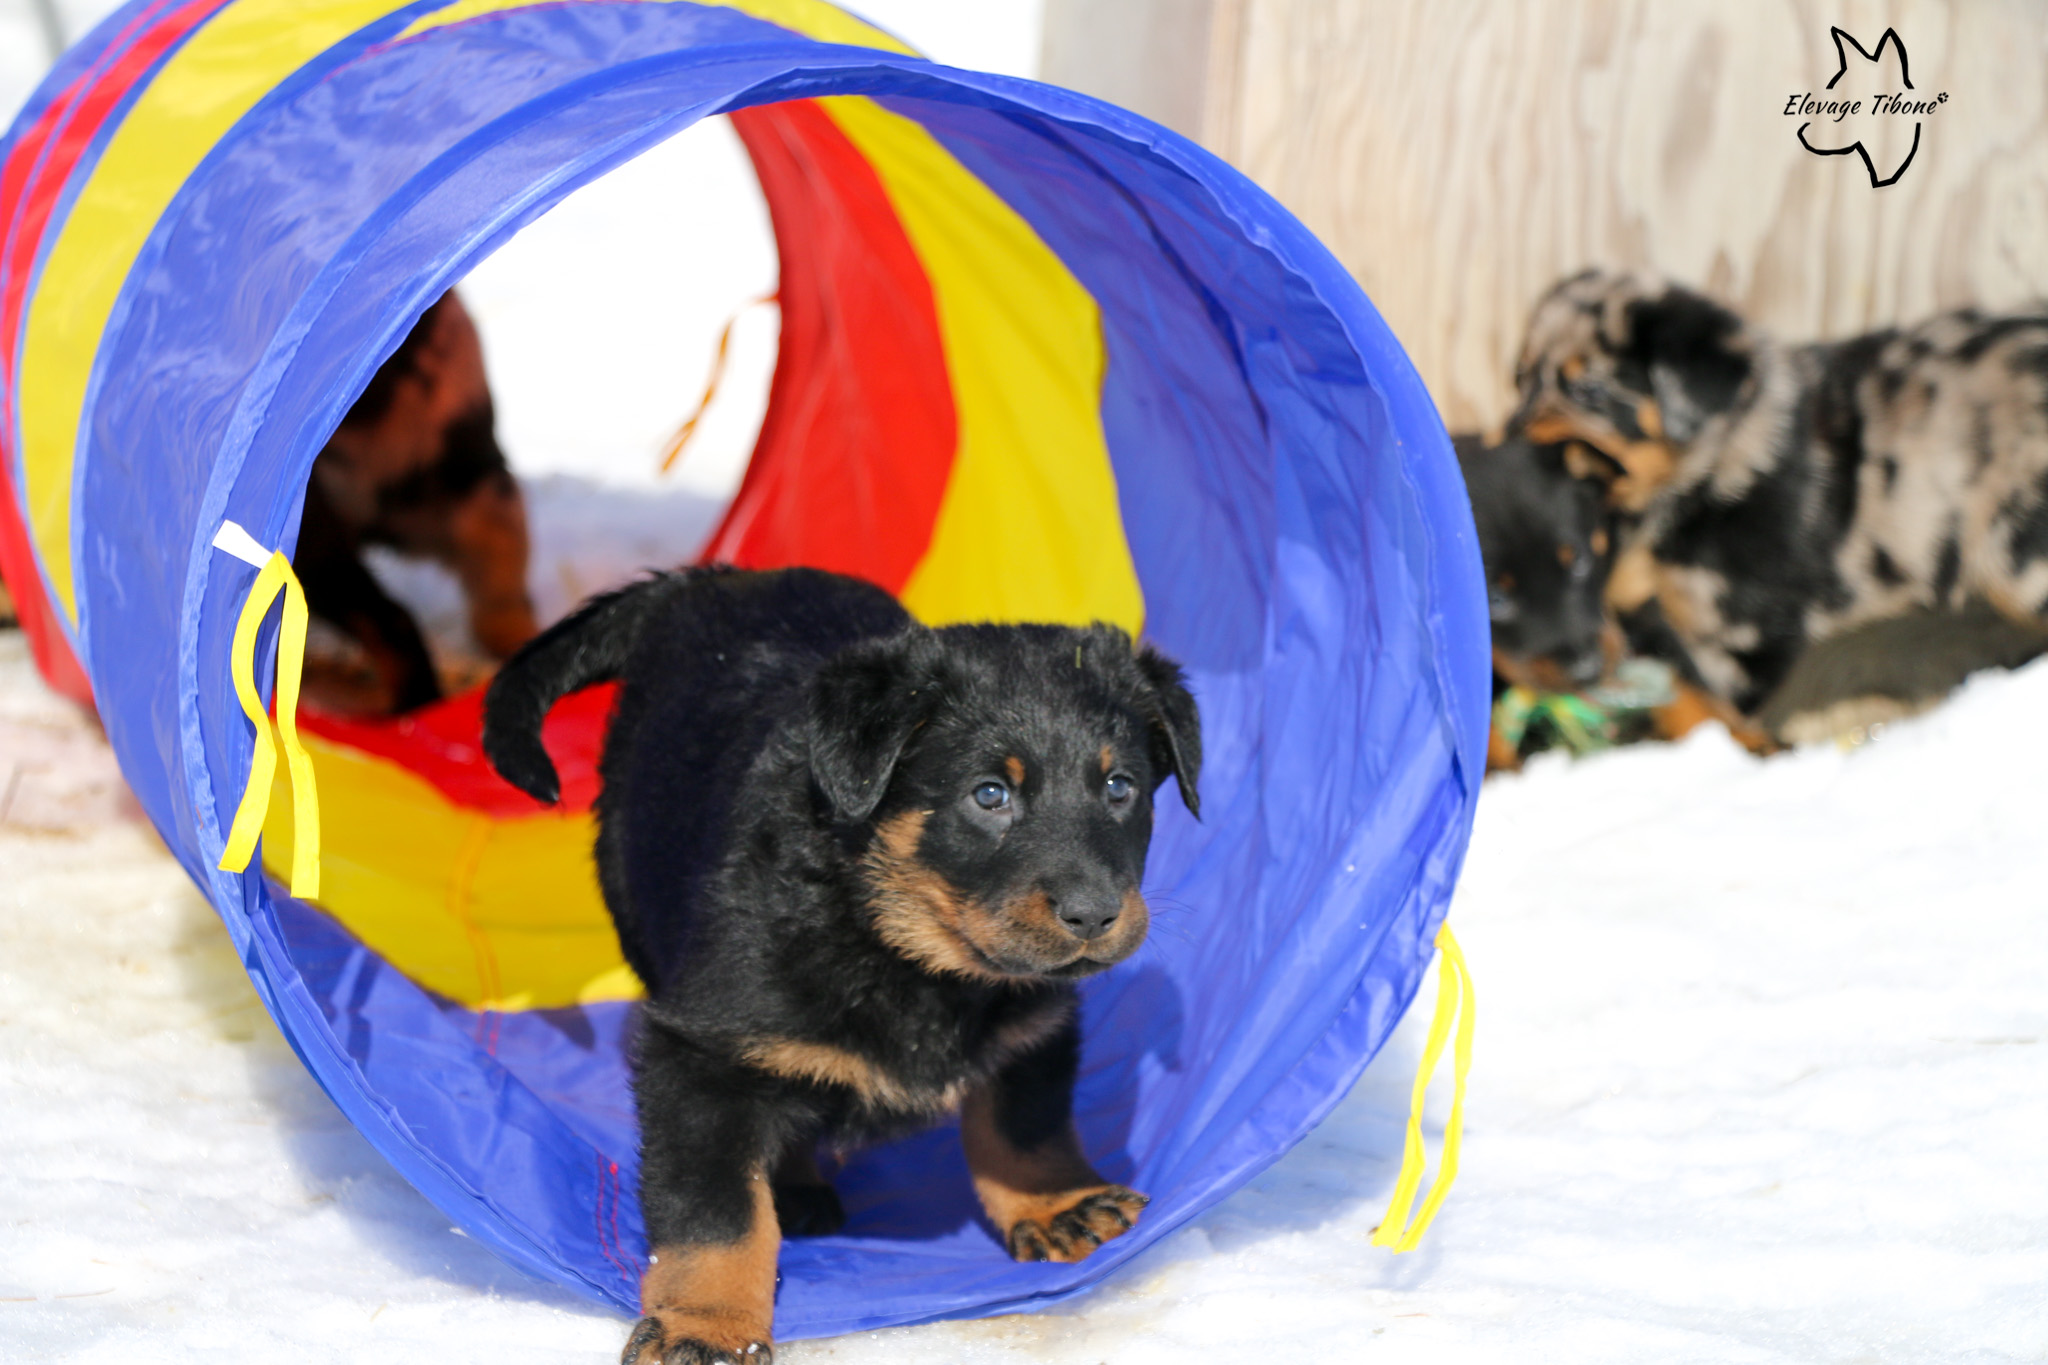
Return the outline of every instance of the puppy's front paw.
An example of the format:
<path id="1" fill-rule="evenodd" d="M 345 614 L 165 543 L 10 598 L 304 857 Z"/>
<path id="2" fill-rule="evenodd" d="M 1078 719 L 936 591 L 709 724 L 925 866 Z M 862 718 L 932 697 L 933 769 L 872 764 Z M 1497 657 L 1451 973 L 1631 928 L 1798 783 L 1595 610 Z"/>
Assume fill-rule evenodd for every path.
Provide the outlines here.
<path id="1" fill-rule="evenodd" d="M 701 1324 L 665 1323 L 661 1316 L 647 1316 L 639 1321 L 621 1356 L 621 1365 L 772 1365 L 774 1354 L 772 1342 L 757 1340 L 738 1345 L 718 1345 L 690 1333 Z"/>
<path id="2" fill-rule="evenodd" d="M 1103 1244 L 1133 1227 L 1150 1198 L 1121 1185 L 1108 1185 L 1046 1198 L 1046 1208 L 1014 1222 L 1006 1233 L 1007 1251 L 1019 1262 L 1078 1262 Z"/>

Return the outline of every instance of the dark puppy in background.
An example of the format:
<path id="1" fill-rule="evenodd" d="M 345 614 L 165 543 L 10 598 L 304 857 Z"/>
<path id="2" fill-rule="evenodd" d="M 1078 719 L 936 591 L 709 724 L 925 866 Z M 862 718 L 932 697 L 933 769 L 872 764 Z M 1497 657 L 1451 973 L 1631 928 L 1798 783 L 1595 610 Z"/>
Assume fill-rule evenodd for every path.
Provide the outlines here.
<path id="1" fill-rule="evenodd" d="M 386 545 L 405 555 L 438 561 L 456 573 L 468 603 L 474 640 L 493 658 L 505 658 L 534 636 L 537 627 L 526 584 L 528 541 L 523 499 L 495 439 L 493 409 L 477 329 L 452 291 L 427 310 L 393 355 L 381 366 L 315 461 L 293 563 L 306 591 L 309 609 L 361 645 L 373 677 L 360 681 L 330 669 L 309 673 L 309 690 L 318 702 L 340 710 L 406 711 L 439 699 L 442 687 L 421 631 L 410 613 L 384 590 L 361 558 L 365 545 Z"/>
<path id="2" fill-rule="evenodd" d="M 1070 1112 L 1080 1047 L 1074 982 L 1126 959 L 1145 938 L 1149 914 L 1140 893 L 1158 789 L 1170 775 L 1193 812 L 1201 747 L 1197 709 L 1175 664 L 1109 626 L 919 626 L 881 589 L 817 570 L 704 570 L 660 576 L 595 600 L 537 639 L 501 670 L 486 698 L 484 746 L 499 772 L 542 801 L 557 798 L 557 774 L 540 741 L 542 718 L 559 695 L 605 678 L 623 683 L 602 762 L 597 854 L 601 883 L 628 959 L 650 992 L 632 1064 L 642 1132 L 641 1200 L 652 1254 L 628 1365 L 769 1360 L 777 1250 L 783 1233 L 829 1233 L 843 1221 L 838 1201 L 812 1159 L 818 1142 L 851 1143 L 924 1125 L 957 1106 L 972 1180 L 997 1235 L 1015 1259 L 1077 1261 L 1133 1225 L 1147 1198 L 1098 1175 L 1081 1149 Z"/>
<path id="3" fill-rule="evenodd" d="M 1507 681 L 1545 691 L 1566 691 L 1596 683 L 1610 663 L 1612 644 L 1603 597 L 1611 561 L 1613 519 L 1597 483 L 1571 476 L 1567 469 L 1568 451 L 1564 445 L 1539 446 L 1515 434 L 1493 447 L 1476 435 L 1452 438 L 1471 502 L 1488 585 L 1494 668 Z"/>
<path id="4" fill-rule="evenodd" d="M 1956 610 L 1919 608 L 1843 631 L 1807 648 L 1761 710 L 1757 721 L 1781 744 L 1863 739 L 1878 727 L 1929 709 L 1979 670 L 2016 668 L 2048 652 L 2048 627 L 2017 622 L 1977 599 Z"/>
<path id="5" fill-rule="evenodd" d="M 1558 284 L 1537 306 L 1520 359 L 1521 427 L 1533 441 L 1579 440 L 1594 452 L 1612 506 L 1638 519 L 1616 561 L 1607 596 L 1634 638 L 1673 655 L 1672 663 L 1743 714 L 1759 712 L 1810 645 L 1861 625 L 1919 611 L 1960 619 L 1980 600 L 2023 628 L 2039 625 L 2048 606 L 2048 315 L 1992 316 L 1966 310 L 1836 343 L 1785 346 L 1710 299 L 1648 276 L 1589 271 Z M 1978 638 L 1966 622 L 1955 623 L 1953 639 Z"/>

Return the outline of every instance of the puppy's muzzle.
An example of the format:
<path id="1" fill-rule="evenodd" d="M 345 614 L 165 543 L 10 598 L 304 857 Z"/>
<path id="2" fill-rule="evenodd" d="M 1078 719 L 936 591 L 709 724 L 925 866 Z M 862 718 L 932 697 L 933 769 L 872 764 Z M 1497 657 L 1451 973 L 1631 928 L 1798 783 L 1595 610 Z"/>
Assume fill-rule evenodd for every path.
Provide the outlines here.
<path id="1" fill-rule="evenodd" d="M 1055 918 L 1075 936 L 1085 942 L 1097 939 L 1111 931 L 1121 916 L 1124 906 L 1122 897 L 1113 894 L 1088 891 L 1070 891 L 1063 893 L 1049 891 L 1044 893 L 1047 907 Z"/>

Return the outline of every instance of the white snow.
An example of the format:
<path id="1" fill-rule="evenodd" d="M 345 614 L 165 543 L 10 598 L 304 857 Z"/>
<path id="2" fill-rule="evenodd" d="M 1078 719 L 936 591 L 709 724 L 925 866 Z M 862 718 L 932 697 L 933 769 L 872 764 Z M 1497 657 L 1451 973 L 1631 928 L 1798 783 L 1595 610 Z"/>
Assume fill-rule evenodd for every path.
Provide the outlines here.
<path id="1" fill-rule="evenodd" d="M 2048 1359 L 2048 780 L 2048 664 L 1973 682 L 1956 701 L 1860 747 L 1752 760 L 1717 731 L 1573 762 L 1550 756 L 1488 786 L 1452 921 L 1476 974 L 1480 1017 L 1462 1178 L 1419 1251 L 1399 1258 L 1367 1245 L 1392 1183 L 1428 994 L 1332 1118 L 1264 1176 L 1086 1297 L 1042 1315 L 930 1325 L 782 1348 L 791 1365 L 1090 1365 L 1196 1361 L 1969 1362 Z M 504 1266 L 407 1187 L 318 1091 L 260 1008 L 212 912 L 134 814 L 96 732 L 34 681 L 19 634 L 0 632 L 0 1361 L 597 1361 L 615 1359 L 626 1323 Z M 729 382 L 683 470 L 659 488 L 649 473 L 660 439 L 694 405 L 719 327 L 774 271 L 729 133 L 711 124 L 570 200 L 471 278 L 514 464 L 532 479 L 536 590 L 544 616 L 644 565 L 688 558 L 738 470 L 772 362 L 773 308 L 743 317 Z M 858 8 L 950 62 L 1030 73 L 1038 1 L 874 0 Z M 0 112 L 26 96 L 25 0 L 0 0 Z M 431 621 L 448 628 L 455 600 L 427 569 L 393 569 Z M 1435 1153 L 1446 1096 L 1437 1086 L 1428 1133 Z M 98 0 L 65 4 L 80 24 Z"/>
<path id="2" fill-rule="evenodd" d="M 615 487 L 681 490 L 716 498 L 728 497 L 742 474 L 766 405 L 779 331 L 779 311 L 761 300 L 775 291 L 779 270 L 766 207 L 743 149 L 727 119 L 703 121 L 572 195 L 471 272 L 461 289 L 484 340 L 503 446 L 522 475 L 569 474 Z M 735 322 L 722 381 L 688 448 L 666 477 L 659 470 L 660 454 L 677 426 L 698 408 L 726 321 Z"/>
<path id="3" fill-rule="evenodd" d="M 1710 729 L 1688 742 L 1536 764 L 1488 786 L 1452 922 L 1474 967 L 1480 1012 L 1462 1177 L 1419 1251 L 1398 1258 L 1367 1244 L 1390 1190 L 1427 995 L 1332 1118 L 1267 1174 L 1087 1297 L 1039 1316 L 936 1324 L 782 1348 L 783 1361 L 902 1365 L 1226 1361 L 1982 1361 L 2040 1359 L 2048 1344 L 2048 1007 L 2043 825 L 2048 823 L 2048 665 L 1973 681 L 1955 701 L 1852 752 L 1816 748 L 1759 762 Z M 0 1360 L 214 1361 L 282 1354 L 304 1361 L 606 1361 L 624 1340 L 624 1321 L 504 1267 L 402 1183 L 317 1090 L 259 1007 L 212 913 L 145 829 L 87 798 L 67 824 L 65 783 L 104 786 L 107 760 L 87 725 L 41 692 L 12 633 L 0 636 L 0 769 L 37 763 L 35 819 L 0 813 Z M 1427 1130 L 1434 1154 L 1446 1096 L 1438 1085 Z"/>

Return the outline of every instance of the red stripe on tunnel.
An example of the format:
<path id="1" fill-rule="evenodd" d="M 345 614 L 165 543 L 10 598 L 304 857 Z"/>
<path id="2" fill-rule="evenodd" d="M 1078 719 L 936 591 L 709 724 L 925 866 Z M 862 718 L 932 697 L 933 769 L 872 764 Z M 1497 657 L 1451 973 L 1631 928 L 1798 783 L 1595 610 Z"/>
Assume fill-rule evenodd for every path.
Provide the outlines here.
<path id="1" fill-rule="evenodd" d="M 739 111 L 731 117 L 755 164 L 781 252 L 781 343 L 768 408 L 748 473 L 704 557 L 751 567 L 803 564 L 856 575 L 900 594 L 929 546 L 957 446 L 957 421 L 931 284 L 874 170 L 822 110 L 806 100 Z"/>
<path id="2" fill-rule="evenodd" d="M 53 689 L 90 706 L 91 688 L 45 595 L 13 485 L 15 416 L 12 402 L 23 311 L 38 251 L 58 200 L 78 164 L 119 103 L 165 52 L 228 1 L 195 0 L 159 14 L 153 26 L 136 33 L 143 21 L 133 24 L 114 41 L 131 43 L 105 66 L 80 78 L 51 102 L 15 143 L 0 171 L 0 221 L 11 225 L 0 251 L 0 577 L 10 586 L 23 630 L 29 639 L 40 670 Z"/>

